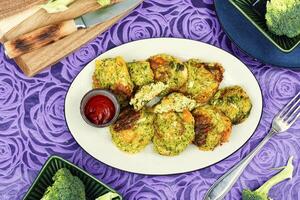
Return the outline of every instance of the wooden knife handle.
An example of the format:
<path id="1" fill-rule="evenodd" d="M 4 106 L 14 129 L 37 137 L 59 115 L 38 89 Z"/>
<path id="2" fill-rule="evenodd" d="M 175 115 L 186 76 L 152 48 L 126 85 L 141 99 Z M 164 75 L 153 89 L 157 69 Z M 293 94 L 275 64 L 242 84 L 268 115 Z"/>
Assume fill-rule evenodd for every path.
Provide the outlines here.
<path id="1" fill-rule="evenodd" d="M 64 37 L 69 35 L 74 32 L 78 30 L 75 23 L 73 19 L 71 20 L 65 21 L 55 24 L 46 26 L 20 36 L 13 40 L 4 43 L 5 51 L 9 58 L 14 58 L 24 54 L 40 48 L 46 45 L 54 42 Z"/>

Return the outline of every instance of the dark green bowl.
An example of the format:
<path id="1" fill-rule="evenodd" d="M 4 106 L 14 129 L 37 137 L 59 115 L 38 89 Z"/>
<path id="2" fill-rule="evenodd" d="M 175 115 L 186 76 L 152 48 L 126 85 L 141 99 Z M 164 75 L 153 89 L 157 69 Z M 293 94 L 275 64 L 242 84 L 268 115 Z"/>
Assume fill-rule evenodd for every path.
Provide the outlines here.
<path id="1" fill-rule="evenodd" d="M 235 6 L 256 28 L 264 35 L 276 46 L 282 51 L 285 52 L 290 52 L 300 44 L 300 35 L 296 37 L 292 38 L 290 38 L 286 36 L 278 36 L 269 31 L 267 27 L 265 18 L 266 8 L 266 4 L 267 0 L 260 0 L 254 7 L 253 4 L 257 1 L 255 0 L 229 0 L 229 2 Z M 256 37 L 254 36 L 248 36 L 251 37 Z"/>
<path id="2" fill-rule="evenodd" d="M 57 171 L 62 168 L 68 168 L 73 175 L 78 177 L 83 182 L 85 186 L 86 198 L 88 200 L 94 200 L 100 196 L 109 192 L 113 192 L 118 193 L 112 189 L 89 174 L 80 168 L 66 160 L 57 156 L 51 156 L 44 165 L 36 179 L 32 185 L 23 199 L 26 200 L 40 200 L 43 196 L 48 186 L 53 184 L 52 178 Z M 120 196 L 113 199 L 115 200 L 122 200 L 121 194 Z"/>

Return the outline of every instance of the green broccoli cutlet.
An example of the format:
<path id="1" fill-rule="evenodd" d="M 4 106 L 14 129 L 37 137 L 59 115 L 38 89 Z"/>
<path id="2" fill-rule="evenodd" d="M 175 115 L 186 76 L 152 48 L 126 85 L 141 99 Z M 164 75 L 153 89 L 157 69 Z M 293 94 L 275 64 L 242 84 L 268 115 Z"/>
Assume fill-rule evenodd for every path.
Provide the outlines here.
<path id="1" fill-rule="evenodd" d="M 275 34 L 281 36 L 281 35 L 285 35 L 291 38 L 296 36 L 300 34 L 300 1 L 298 0 L 270 0 L 272 1 L 267 1 L 266 12 L 265 19 L 266 17 L 266 23 L 268 27 L 269 30 Z"/>
<path id="2" fill-rule="evenodd" d="M 177 91 L 186 83 L 188 76 L 188 72 L 186 67 L 179 59 L 167 54 L 160 54 L 152 56 L 148 59 L 149 63 L 154 75 L 154 79 L 156 82 L 160 82 L 165 83 L 168 87 L 161 93 L 164 95 L 168 94 L 168 93 L 173 91 Z"/>
<path id="3" fill-rule="evenodd" d="M 252 104 L 250 99 L 248 95 L 244 89 L 242 87 L 238 86 L 231 86 L 223 88 L 222 88 L 218 90 L 214 97 L 210 100 L 210 104 L 212 105 L 221 111 L 228 117 L 229 117 L 233 124 L 238 124 L 242 122 L 248 117 L 250 113 L 252 108 Z"/>
<path id="4" fill-rule="evenodd" d="M 127 65 L 130 75 L 132 81 L 135 85 L 136 86 L 140 87 L 151 83 L 154 82 L 154 76 L 152 70 L 151 70 L 149 62 L 143 61 L 137 61 L 133 62 L 127 63 Z"/>
<path id="5" fill-rule="evenodd" d="M 81 180 L 77 177 L 72 175 L 70 171 L 65 168 L 63 168 L 58 170 L 52 178 L 54 182 L 53 185 L 48 187 L 44 195 L 41 200 L 85 200 L 85 189 L 84 185 Z"/>
<path id="6" fill-rule="evenodd" d="M 169 156 L 174 156 L 179 154 L 187 148 L 189 144 L 193 141 L 195 136 L 194 129 L 195 121 L 192 115 L 187 109 L 182 112 L 177 112 L 171 111 L 157 114 L 154 120 L 154 127 L 155 131 L 153 141 L 155 151 L 162 155 Z"/>

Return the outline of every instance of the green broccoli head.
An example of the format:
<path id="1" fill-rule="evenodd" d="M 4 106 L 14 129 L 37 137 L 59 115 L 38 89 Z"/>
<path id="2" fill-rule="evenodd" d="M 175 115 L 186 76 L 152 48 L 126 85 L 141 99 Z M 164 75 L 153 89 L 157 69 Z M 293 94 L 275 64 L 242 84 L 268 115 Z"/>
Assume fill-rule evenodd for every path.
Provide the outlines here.
<path id="1" fill-rule="evenodd" d="M 259 188 L 257 190 L 253 191 L 247 189 L 243 190 L 242 195 L 242 199 L 245 200 L 268 200 L 270 199 L 268 195 L 269 191 L 273 186 L 286 179 L 291 179 L 292 177 L 294 167 L 293 166 L 292 161 L 293 157 L 290 157 L 288 161 L 287 166 L 280 168 L 283 168 L 283 170 L 274 176 L 266 182 Z"/>
<path id="2" fill-rule="evenodd" d="M 296 36 L 300 34 L 300 1 L 298 0 L 271 0 L 267 2 L 266 14 L 265 16 L 267 25 L 269 30 L 275 34 L 281 36 L 281 35 L 285 35 L 291 38 Z"/>
<path id="3" fill-rule="evenodd" d="M 68 169 L 64 168 L 62 168 L 56 172 L 53 178 L 54 183 L 53 184 L 53 185 L 48 187 L 44 195 L 41 200 L 85 200 L 85 189 L 84 185 L 81 180 L 77 177 L 72 175 Z"/>
<path id="4" fill-rule="evenodd" d="M 242 199 L 245 200 L 268 200 L 268 197 L 255 191 L 253 191 L 246 189 L 247 190 L 243 190 L 242 195 Z"/>

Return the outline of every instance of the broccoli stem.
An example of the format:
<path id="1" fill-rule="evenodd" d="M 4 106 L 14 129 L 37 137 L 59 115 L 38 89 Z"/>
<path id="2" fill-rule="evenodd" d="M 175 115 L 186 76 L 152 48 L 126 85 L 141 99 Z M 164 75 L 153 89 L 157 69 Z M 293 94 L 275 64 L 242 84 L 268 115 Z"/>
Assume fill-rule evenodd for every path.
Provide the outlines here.
<path id="1" fill-rule="evenodd" d="M 255 191 L 261 194 L 263 194 L 267 196 L 269 191 L 273 186 L 286 179 L 291 179 L 293 174 L 293 170 L 294 168 L 292 163 L 293 157 L 294 156 L 291 156 L 288 161 L 287 166 L 282 167 L 285 168 L 280 172 L 274 176 L 266 182 L 259 188 Z"/>

